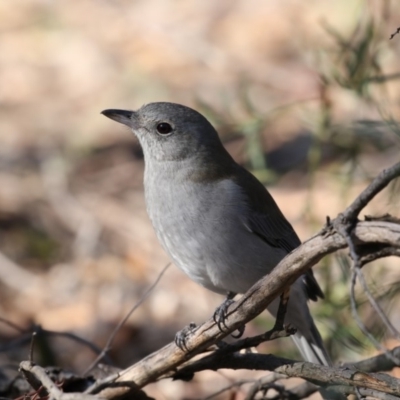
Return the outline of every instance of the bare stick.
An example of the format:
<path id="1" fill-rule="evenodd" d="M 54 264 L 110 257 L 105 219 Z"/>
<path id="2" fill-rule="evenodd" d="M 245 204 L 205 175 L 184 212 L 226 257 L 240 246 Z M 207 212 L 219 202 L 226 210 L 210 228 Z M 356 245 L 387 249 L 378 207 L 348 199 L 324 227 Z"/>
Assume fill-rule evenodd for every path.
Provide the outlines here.
<path id="1" fill-rule="evenodd" d="M 45 369 L 28 361 L 23 361 L 20 365 L 20 369 L 23 374 L 27 380 L 33 387 L 37 386 L 37 382 L 41 383 L 48 393 L 50 399 L 63 400 L 101 400 L 97 396 L 80 393 L 63 393 L 47 374 Z"/>
<path id="2" fill-rule="evenodd" d="M 344 237 L 348 245 L 351 257 L 353 261 L 352 272 L 352 277 L 350 285 L 350 298 L 352 314 L 358 325 L 362 331 L 374 345 L 378 350 L 388 352 L 372 335 L 367 329 L 358 314 L 355 299 L 355 285 L 358 278 L 371 305 L 384 323 L 393 334 L 398 337 L 400 336 L 372 295 L 364 279 L 361 269 L 361 258 L 358 253 L 356 247 L 352 238 L 351 233 L 356 222 L 358 216 L 362 209 L 383 189 L 394 179 L 400 175 L 400 162 L 387 169 L 382 171 L 371 183 L 353 202 L 349 207 L 334 220 L 332 224 L 338 233 Z M 392 361 L 399 364 L 400 360 L 394 358 Z M 388 353 L 389 358 L 394 356 Z"/>
<path id="3" fill-rule="evenodd" d="M 90 349 L 96 354 L 100 354 L 103 350 L 97 346 L 93 343 L 77 335 L 70 332 L 61 332 L 53 331 L 42 329 L 43 333 L 50 336 L 59 336 L 64 337 L 82 344 Z M 111 360 L 106 356 L 108 355 L 104 355 L 104 358 L 106 358 L 107 362 L 111 363 Z"/>
<path id="4" fill-rule="evenodd" d="M 284 319 L 286 314 L 290 293 L 290 287 L 286 288 L 285 289 L 281 295 L 276 319 L 274 328 L 273 329 L 277 331 L 280 331 L 284 330 Z"/>
<path id="5" fill-rule="evenodd" d="M 350 298 L 351 310 L 353 317 L 357 324 L 359 328 L 363 333 L 377 349 L 381 351 L 386 353 L 388 350 L 378 341 L 375 338 L 368 330 L 358 314 L 356 302 L 355 297 L 355 286 L 357 278 L 357 269 L 353 267 L 350 288 Z"/>
<path id="6" fill-rule="evenodd" d="M 26 333 L 26 331 L 25 329 L 10 321 L 0 316 L 0 322 L 1 322 L 16 330 L 20 333 Z"/>
<path id="7" fill-rule="evenodd" d="M 109 350 L 116 335 L 121 328 L 126 322 L 135 310 L 144 302 L 154 289 L 157 285 L 171 264 L 172 263 L 168 263 L 163 269 L 157 277 L 153 284 L 147 289 L 141 297 L 114 329 L 108 339 L 106 344 L 101 352 L 87 369 L 83 373 L 84 376 L 89 373 L 106 354 Z"/>
<path id="8" fill-rule="evenodd" d="M 400 33 L 400 27 L 398 28 L 397 29 L 394 33 L 392 33 L 389 39 L 390 40 L 392 40 L 394 37 L 395 36 L 399 33 Z"/>
<path id="9" fill-rule="evenodd" d="M 391 167 L 382 171 L 378 176 L 374 178 L 370 185 L 361 193 L 345 211 L 341 214 L 344 219 L 348 221 L 352 221 L 356 219 L 363 208 L 381 191 L 394 179 L 400 176 L 400 162 L 395 164 Z"/>
<path id="10" fill-rule="evenodd" d="M 35 339 L 37 334 L 37 332 L 33 332 L 31 338 L 31 342 L 29 352 L 29 360 L 32 364 L 33 360 L 33 355 Z"/>
<path id="11" fill-rule="evenodd" d="M 398 365 L 393 362 L 391 358 L 387 357 L 387 353 L 384 353 L 377 356 L 373 357 L 367 359 L 350 365 L 352 367 L 358 370 L 367 372 L 390 371 Z M 394 358 L 400 358 L 400 346 L 399 346 L 389 351 Z"/>
<path id="12" fill-rule="evenodd" d="M 398 395 L 400 388 L 400 380 L 383 373 L 368 373 L 357 370 L 349 366 L 339 367 L 329 367 L 307 362 L 298 362 L 270 355 L 260 354 L 249 354 L 235 353 L 216 358 L 208 357 L 207 363 L 201 360 L 195 365 L 190 366 L 191 373 L 206 370 L 206 369 L 215 371 L 224 368 L 235 369 L 233 370 L 242 369 L 267 370 L 290 377 L 300 377 L 321 386 L 341 385 L 371 389 L 394 395 Z"/>
<path id="13" fill-rule="evenodd" d="M 33 344 L 32 341 L 34 340 L 32 335 L 59 336 L 64 337 L 77 342 L 84 345 L 90 349 L 96 354 L 100 354 L 102 350 L 93 343 L 73 333 L 60 331 L 60 332 L 43 329 L 40 325 L 34 325 L 33 328 L 27 329 L 20 327 L 9 321 L 5 319 L 0 317 L 0 322 L 3 322 L 17 330 L 22 333 L 22 335 L 0 347 L 0 352 L 5 352 L 25 345 L 29 342 L 31 342 L 31 348 Z M 107 362 L 111 363 L 111 361 L 107 357 Z"/>
<path id="14" fill-rule="evenodd" d="M 391 256 L 395 256 L 400 257 L 400 249 L 394 248 L 389 246 L 381 249 L 375 252 L 374 252 L 360 256 L 360 263 L 361 267 L 367 264 L 376 260 L 377 259 Z"/>
<path id="15" fill-rule="evenodd" d="M 360 267 L 357 271 L 358 279 L 362 286 L 364 293 L 366 294 L 369 301 L 385 325 L 389 330 L 393 336 L 400 340 L 400 334 L 391 322 L 373 296 L 365 280 L 365 277 Z"/>
<path id="16" fill-rule="evenodd" d="M 245 400 L 252 400 L 256 397 L 254 396 L 265 387 L 281 379 L 286 379 L 286 376 L 282 374 L 275 373 L 271 373 L 257 380 L 252 386 L 248 392 L 246 396 Z"/>

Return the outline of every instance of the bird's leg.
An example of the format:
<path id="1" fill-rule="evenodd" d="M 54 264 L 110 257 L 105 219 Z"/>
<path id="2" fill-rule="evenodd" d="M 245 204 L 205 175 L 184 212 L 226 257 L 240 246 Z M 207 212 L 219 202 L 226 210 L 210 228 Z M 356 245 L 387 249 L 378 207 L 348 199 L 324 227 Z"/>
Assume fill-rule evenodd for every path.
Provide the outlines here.
<path id="1" fill-rule="evenodd" d="M 194 322 L 192 322 L 187 326 L 185 327 L 181 330 L 176 333 L 174 340 L 175 344 L 183 351 L 187 351 L 188 349 L 186 345 L 187 338 L 194 332 L 197 326 Z"/>
<path id="2" fill-rule="evenodd" d="M 216 308 L 215 312 L 214 313 L 213 318 L 219 329 L 222 331 L 224 326 L 225 326 L 225 320 L 227 316 L 227 312 L 229 308 L 230 305 L 234 302 L 233 299 L 235 297 L 236 293 L 230 292 L 228 292 L 226 297 L 222 304 Z"/>
<path id="3" fill-rule="evenodd" d="M 214 313 L 213 318 L 219 329 L 222 331 L 225 326 L 225 322 L 227 315 L 228 310 L 230 305 L 235 301 L 233 299 L 236 295 L 236 293 L 230 292 L 228 292 L 226 298 L 222 304 L 218 307 L 217 308 Z M 243 326 L 238 329 L 238 334 L 232 335 L 234 334 L 230 335 L 235 338 L 238 338 L 242 336 L 245 328 L 244 324 Z"/>
<path id="4" fill-rule="evenodd" d="M 287 307 L 289 299 L 290 291 L 290 287 L 287 287 L 282 293 L 280 297 L 280 301 L 279 305 L 276 319 L 275 324 L 273 330 L 276 331 L 281 331 L 285 329 L 284 325 L 284 321 L 287 309 Z"/>

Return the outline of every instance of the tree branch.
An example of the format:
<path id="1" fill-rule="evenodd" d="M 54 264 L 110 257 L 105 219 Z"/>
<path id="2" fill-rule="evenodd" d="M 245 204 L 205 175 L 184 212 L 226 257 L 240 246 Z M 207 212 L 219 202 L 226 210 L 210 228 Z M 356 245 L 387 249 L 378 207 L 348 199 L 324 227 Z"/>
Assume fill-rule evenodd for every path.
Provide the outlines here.
<path id="1" fill-rule="evenodd" d="M 99 381 L 84 393 L 95 394 L 102 398 L 111 399 L 125 395 L 161 378 L 172 375 L 179 366 L 218 343 L 226 336 L 238 329 L 264 311 L 273 300 L 286 291 L 295 280 L 327 255 L 348 246 L 358 272 L 362 262 L 369 262 L 373 259 L 399 253 L 400 249 L 400 222 L 395 220 L 379 219 L 360 222 L 357 218 L 360 212 L 370 200 L 400 174 L 400 162 L 382 172 L 355 200 L 348 208 L 316 235 L 304 243 L 284 258 L 271 272 L 252 287 L 237 301 L 230 305 L 222 332 L 212 318 L 194 330 L 185 343 L 186 350 L 182 351 L 173 342 L 123 371 Z M 191 362 L 174 376 L 189 379 L 193 373 L 202 369 L 239 368 L 270 370 L 288 377 L 300 377 L 319 385 L 334 385 L 345 388 L 348 392 L 385 393 L 386 398 L 400 393 L 400 381 L 385 374 L 371 373 L 347 367 L 327 367 L 305 362 L 298 362 L 268 355 L 232 353 L 235 346 L 218 350 L 224 357 L 216 357 L 218 351 L 205 356 L 197 362 Z M 371 246 L 373 256 L 368 257 L 365 253 L 358 255 L 355 248 L 361 245 Z M 58 399 L 60 394 L 46 381 L 45 385 L 53 397 Z M 392 363 L 398 356 L 394 351 L 390 354 Z M 238 343 L 244 346 L 249 343 L 245 340 Z M 29 369 L 29 366 L 21 364 L 21 369 Z"/>
<path id="2" fill-rule="evenodd" d="M 352 364 L 352 367 L 358 370 L 365 372 L 390 371 L 398 365 L 393 362 L 393 358 L 400 359 L 400 346 L 399 346 L 389 351 L 374 357 Z M 388 357 L 387 353 L 391 353 L 392 357 Z"/>
<path id="3" fill-rule="evenodd" d="M 324 256 L 347 246 L 347 241 L 339 233 L 325 230 L 307 241 L 283 259 L 271 273 L 258 282 L 241 298 L 230 306 L 226 322 L 226 330 L 220 331 L 212 318 L 196 329 L 186 342 L 188 351 L 184 352 L 173 343 L 148 356 L 120 373 L 116 378 L 116 382 L 125 382 L 134 381 L 140 388 L 175 369 L 193 356 L 202 352 L 228 335 L 242 325 L 253 319 L 259 314 L 303 273 L 314 265 Z M 396 248 L 400 248 L 400 224 L 389 222 L 375 221 L 357 222 L 352 234 L 352 240 L 356 243 L 381 243 Z M 100 392 L 102 397 L 111 398 L 123 393 L 124 388 L 106 388 Z"/>
<path id="4" fill-rule="evenodd" d="M 299 362 L 278 357 L 273 355 L 232 353 L 228 354 L 223 357 L 216 357 L 212 354 L 179 371 L 174 377 L 174 379 L 191 377 L 195 372 L 206 370 L 212 370 L 216 371 L 223 368 L 235 369 L 267 370 L 290 377 L 299 377 L 320 386 L 343 385 L 359 388 L 365 388 L 379 391 L 390 394 L 398 395 L 400 392 L 400 380 L 383 373 L 367 373 L 354 368 L 353 366 L 335 367 L 329 367 L 306 362 Z"/>
<path id="5" fill-rule="evenodd" d="M 378 176 L 374 178 L 370 185 L 364 190 L 342 214 L 339 214 L 339 218 L 341 216 L 348 221 L 352 221 L 356 219 L 363 208 L 381 191 L 386 187 L 389 183 L 400 175 L 400 161 L 389 168 L 382 171 Z"/>

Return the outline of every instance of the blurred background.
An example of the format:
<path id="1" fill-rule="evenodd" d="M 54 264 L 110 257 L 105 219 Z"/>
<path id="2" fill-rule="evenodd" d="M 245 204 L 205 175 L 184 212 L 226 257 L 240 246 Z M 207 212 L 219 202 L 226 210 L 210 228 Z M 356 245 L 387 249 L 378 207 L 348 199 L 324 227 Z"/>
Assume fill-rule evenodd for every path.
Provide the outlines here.
<path id="1" fill-rule="evenodd" d="M 171 101 L 188 105 L 205 114 L 216 127 L 231 155 L 264 182 L 303 241 L 321 229 L 328 215 L 333 218 L 342 211 L 379 171 L 400 159 L 400 34 L 388 40 L 400 25 L 400 3 L 394 0 L 313 0 L 306 2 L 299 0 L 79 0 L 0 0 L 0 370 L 12 375 L 21 360 L 27 359 L 31 332 L 37 326 L 53 331 L 72 332 L 102 347 L 120 319 L 138 301 L 169 261 L 156 239 L 145 211 L 142 181 L 143 159 L 139 144 L 128 129 L 103 117 L 100 112 L 108 107 L 134 109 L 152 101 Z M 210 317 L 222 298 L 194 284 L 174 266 L 170 267 L 145 303 L 136 310 L 116 337 L 109 355 L 117 367 L 125 367 L 174 339 L 174 333 L 192 321 L 200 323 Z M 352 319 L 349 304 L 349 262 L 345 251 L 324 259 L 314 270 L 327 296 L 311 308 L 334 362 L 354 361 L 376 353 Z M 190 383 L 162 381 L 146 390 L 158 399 L 202 398 L 240 378 L 254 378 L 263 374 L 227 371 L 216 373 L 201 373 Z M 35 346 L 35 360 L 43 365 L 56 365 L 81 373 L 96 356 L 89 348 L 65 337 L 41 334 Z M 388 258 L 365 267 L 370 287 L 396 326 L 400 329 L 399 260 Z M 361 292 L 358 297 L 359 314 L 377 339 L 389 348 L 400 344 L 388 335 Z M 365 210 L 364 214 L 399 213 L 399 185 L 392 185 Z M 300 359 L 289 338 L 259 346 L 262 351 Z M 274 321 L 265 314 L 247 326 L 246 334 L 253 335 L 270 328 Z M 233 389 L 214 398 L 243 398 L 242 389 Z"/>

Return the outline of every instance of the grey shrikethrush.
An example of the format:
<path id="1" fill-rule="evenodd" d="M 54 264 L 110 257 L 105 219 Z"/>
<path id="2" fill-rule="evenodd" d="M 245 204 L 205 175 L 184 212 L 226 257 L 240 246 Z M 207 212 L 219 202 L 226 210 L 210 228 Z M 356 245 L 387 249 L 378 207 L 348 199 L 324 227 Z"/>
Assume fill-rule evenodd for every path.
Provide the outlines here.
<path id="1" fill-rule="evenodd" d="M 262 277 L 270 272 L 287 254 L 300 245 L 300 240 L 266 189 L 253 175 L 236 163 L 223 146 L 216 131 L 206 118 L 194 110 L 178 104 L 163 102 L 157 102 L 145 105 L 136 111 L 111 109 L 101 112 L 106 116 L 129 127 L 137 137 L 143 149 L 145 162 L 144 185 L 147 210 L 159 240 L 176 265 L 194 281 L 214 292 L 231 295 L 245 292 Z M 330 361 L 309 311 L 307 299 L 316 300 L 324 295 L 310 270 L 292 284 L 285 321 L 298 329 L 293 338 L 305 360 L 329 366 Z M 273 315 L 277 313 L 279 298 L 267 308 Z"/>

